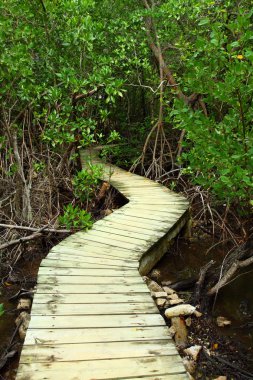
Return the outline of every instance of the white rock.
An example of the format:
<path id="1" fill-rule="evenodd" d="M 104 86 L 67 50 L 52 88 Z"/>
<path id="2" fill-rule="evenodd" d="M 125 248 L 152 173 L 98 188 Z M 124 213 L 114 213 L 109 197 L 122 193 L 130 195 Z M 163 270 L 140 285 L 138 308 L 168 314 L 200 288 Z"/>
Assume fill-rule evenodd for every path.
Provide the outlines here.
<path id="1" fill-rule="evenodd" d="M 185 358 L 183 359 L 183 363 L 188 373 L 189 372 L 190 374 L 194 374 L 194 373 L 196 369 L 196 362 L 195 364 L 194 360 L 189 360 Z"/>
<path id="2" fill-rule="evenodd" d="M 15 319 L 16 326 L 19 326 L 19 334 L 21 339 L 24 339 L 26 334 L 26 332 L 28 328 L 30 320 L 30 316 L 27 312 L 23 311 L 24 312 L 21 312 L 19 316 Z"/>
<path id="3" fill-rule="evenodd" d="M 176 292 L 174 290 L 167 286 L 163 286 L 164 291 L 169 295 L 171 294 L 175 294 Z"/>
<path id="4" fill-rule="evenodd" d="M 157 299 L 156 300 L 156 305 L 159 307 L 163 307 L 165 305 L 166 301 L 167 300 L 163 298 L 159 298 Z"/>
<path id="5" fill-rule="evenodd" d="M 20 299 L 17 306 L 17 310 L 30 310 L 31 306 L 31 301 L 30 299 L 20 298 Z"/>
<path id="6" fill-rule="evenodd" d="M 195 361 L 197 361 L 198 356 L 202 348 L 203 347 L 199 345 L 196 345 L 192 346 L 186 349 L 184 349 L 184 353 L 187 355 L 191 356 L 194 360 Z"/>
<path id="7" fill-rule="evenodd" d="M 176 330 L 174 326 L 171 326 L 168 330 L 170 335 L 172 336 L 170 337 L 174 337 L 175 333 L 176 335 Z"/>
<path id="8" fill-rule="evenodd" d="M 199 318 L 200 317 L 203 315 L 202 313 L 196 310 L 195 310 L 193 314 L 197 317 Z"/>
<path id="9" fill-rule="evenodd" d="M 187 346 L 188 342 L 188 336 L 187 329 L 185 323 L 184 318 L 178 317 L 174 317 L 171 319 L 171 323 L 173 327 L 174 327 L 176 332 L 174 336 L 175 341 L 176 345 L 180 348 L 183 348 Z"/>
<path id="10" fill-rule="evenodd" d="M 225 318 L 226 317 L 218 316 L 216 320 L 218 327 L 223 327 L 231 325 L 231 321 Z"/>
<path id="11" fill-rule="evenodd" d="M 155 292 L 164 292 L 163 288 L 158 284 L 157 283 L 146 276 L 144 276 L 143 279 L 144 281 L 147 285 L 150 291 Z"/>
<path id="12" fill-rule="evenodd" d="M 191 326 L 192 322 L 192 321 L 191 317 L 189 317 L 185 319 L 186 326 L 189 327 Z"/>
<path id="13" fill-rule="evenodd" d="M 104 209 L 106 210 L 102 210 L 101 213 L 103 216 L 107 216 L 113 213 L 113 210 L 109 209 Z"/>
<path id="14" fill-rule="evenodd" d="M 168 299 L 173 300 L 179 299 L 178 295 L 175 293 L 174 294 L 170 294 L 168 295 Z"/>
<path id="15" fill-rule="evenodd" d="M 151 292 L 151 296 L 155 299 L 162 298 L 166 300 L 167 298 L 167 293 L 165 292 Z"/>
<path id="16" fill-rule="evenodd" d="M 182 304 L 184 305 L 179 305 L 169 308 L 165 311 L 165 316 L 168 318 L 176 317 L 182 315 L 189 315 L 193 314 L 196 309 L 195 307 L 189 304 Z"/>
<path id="17" fill-rule="evenodd" d="M 172 306 L 176 305 L 181 304 L 184 302 L 182 299 L 179 298 L 175 299 L 169 300 L 169 305 Z"/>
<path id="18" fill-rule="evenodd" d="M 227 380 L 227 377 L 225 376 L 220 376 L 214 379 L 215 380 Z"/>

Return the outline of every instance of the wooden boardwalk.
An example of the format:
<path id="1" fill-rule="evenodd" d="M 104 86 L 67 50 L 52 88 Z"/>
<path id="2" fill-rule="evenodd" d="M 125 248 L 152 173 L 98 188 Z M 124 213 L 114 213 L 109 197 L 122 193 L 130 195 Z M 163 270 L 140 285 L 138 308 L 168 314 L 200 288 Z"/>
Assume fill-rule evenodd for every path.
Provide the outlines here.
<path id="1" fill-rule="evenodd" d="M 31 319 L 21 356 L 17 380 L 66 380 L 125 379 L 182 380 L 188 377 L 164 321 L 151 297 L 150 293 L 139 272 L 146 274 L 165 252 L 171 239 L 175 236 L 186 221 L 188 205 L 185 199 L 152 181 L 104 163 L 104 181 L 110 179 L 110 183 L 129 199 L 129 203 L 112 214 L 97 222 L 89 232 L 79 232 L 69 237 L 53 248 L 41 264 L 38 277 L 38 283 L 31 314 Z M 90 151 L 90 157 L 93 163 L 100 162 L 95 151 Z M 87 157 L 87 153 L 83 153 L 83 166 Z"/>

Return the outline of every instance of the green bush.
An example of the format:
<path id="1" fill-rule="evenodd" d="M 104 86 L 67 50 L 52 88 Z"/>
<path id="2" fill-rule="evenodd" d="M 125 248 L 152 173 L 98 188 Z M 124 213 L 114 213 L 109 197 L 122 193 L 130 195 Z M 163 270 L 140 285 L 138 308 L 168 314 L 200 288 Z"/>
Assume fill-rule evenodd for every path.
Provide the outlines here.
<path id="1" fill-rule="evenodd" d="M 78 228 L 86 230 L 92 227 L 93 223 L 92 219 L 91 214 L 77 206 L 74 207 L 72 204 L 68 204 L 68 205 L 64 207 L 64 214 L 58 218 L 60 225 L 65 226 L 67 229 Z"/>
<path id="2" fill-rule="evenodd" d="M 90 200 L 94 195 L 97 188 L 102 175 L 103 170 L 101 166 L 99 165 L 93 165 L 89 163 L 88 162 L 87 169 L 80 170 L 73 179 L 74 195 L 78 198 L 83 202 Z"/>

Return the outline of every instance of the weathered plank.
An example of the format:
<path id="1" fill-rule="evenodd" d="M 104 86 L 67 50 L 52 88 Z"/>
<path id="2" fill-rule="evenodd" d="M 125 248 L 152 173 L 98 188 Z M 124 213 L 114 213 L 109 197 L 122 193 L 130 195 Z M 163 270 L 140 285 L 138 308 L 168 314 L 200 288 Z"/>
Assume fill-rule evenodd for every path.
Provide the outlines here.
<path id="1" fill-rule="evenodd" d="M 137 218 L 142 221 L 143 220 L 160 221 L 164 222 L 169 223 L 172 221 L 176 222 L 178 219 L 182 214 L 182 212 L 176 212 L 178 213 L 173 212 L 163 213 L 145 211 L 144 209 L 140 209 L 138 214 L 136 214 L 136 210 L 132 208 L 128 208 L 127 210 L 126 208 L 122 210 L 117 210 L 115 213 L 123 215 L 131 216 Z"/>
<path id="2" fill-rule="evenodd" d="M 71 294 L 96 294 L 111 293 L 115 294 L 122 293 L 149 293 L 147 286 L 143 283 L 135 284 L 124 284 L 120 285 L 108 284 L 89 284 L 85 285 L 81 284 L 60 284 L 54 283 L 56 284 L 40 284 L 37 288 L 37 293 L 55 293 L 62 294 L 66 293 Z"/>
<path id="3" fill-rule="evenodd" d="M 132 266 L 124 265 L 124 269 L 121 264 L 116 265 L 110 264 L 102 264 L 98 262 L 94 263 L 91 263 L 76 261 L 71 260 L 71 256 L 69 260 L 58 259 L 54 259 L 52 255 L 52 259 L 47 258 L 45 259 L 41 262 L 41 266 L 46 267 L 67 268 L 78 268 L 89 269 L 87 268 L 94 269 L 105 269 L 107 268 L 121 271 L 123 269 L 125 270 L 130 269 L 134 269 L 134 267 Z"/>
<path id="4" fill-rule="evenodd" d="M 109 257 L 104 254 L 96 253 L 91 253 L 87 252 L 86 254 L 69 254 L 60 252 L 52 252 L 54 253 L 49 253 L 47 257 L 48 259 L 52 258 L 57 259 L 68 260 L 70 259 L 74 261 L 78 261 L 81 263 L 95 263 L 97 262 L 101 264 L 108 264 L 119 265 L 123 266 L 126 265 L 135 268 L 139 266 L 135 263 L 138 263 L 137 259 L 133 259 L 125 258 L 114 256 Z"/>
<path id="5" fill-rule="evenodd" d="M 23 354 L 20 363 L 31 363 L 35 362 L 40 363 L 48 363 L 48 350 L 50 347 L 50 353 L 51 357 L 54 357 L 54 362 L 70 362 L 95 360 L 114 359 L 123 358 L 146 357 L 152 357 L 168 355 L 168 356 L 177 355 L 177 351 L 173 345 L 163 340 L 159 341 L 139 342 L 134 341 L 130 342 L 118 342 L 96 343 L 88 343 L 60 345 L 48 347 L 44 345 L 37 345 L 35 348 L 30 346 L 24 347 Z"/>
<path id="6" fill-rule="evenodd" d="M 104 223 L 110 222 L 112 221 L 117 222 L 115 223 L 125 221 L 123 222 L 127 225 L 139 227 L 143 227 L 143 229 L 149 230 L 153 231 L 154 230 L 163 232 L 169 230 L 168 223 L 169 222 L 163 221 L 152 220 L 152 218 L 147 219 L 132 215 L 129 215 L 117 212 L 113 212 L 115 213 L 111 214 L 104 219 Z M 174 222 L 170 222 L 170 226 L 172 226 Z"/>
<path id="7" fill-rule="evenodd" d="M 151 358 L 144 357 L 136 358 L 114 359 L 87 361 L 76 361 L 74 365 L 73 362 L 62 362 L 21 364 L 19 373 L 16 379 L 19 380 L 49 380 L 62 379 L 66 380 L 83 379 L 113 379 L 118 380 L 124 378 L 136 377 L 140 376 L 143 378 L 160 374 L 165 375 L 171 374 L 178 375 L 184 374 L 185 370 L 183 366 L 182 361 L 178 355 L 173 356 L 159 356 Z"/>
<path id="8" fill-rule="evenodd" d="M 98 277 L 100 278 L 105 277 L 114 277 L 122 279 L 122 278 L 129 277 L 139 278 L 139 274 L 138 270 L 123 270 L 119 272 L 118 270 L 112 269 L 94 269 L 72 268 L 59 268 L 45 267 L 41 266 L 39 270 L 39 274 L 46 275 L 60 275 L 79 276 Z"/>
<path id="9" fill-rule="evenodd" d="M 69 258 L 65 255 L 59 255 L 52 256 L 51 254 L 48 258 L 44 259 L 41 265 L 46 266 L 45 263 L 51 262 L 52 266 L 61 267 L 70 267 L 91 268 L 95 269 L 96 268 L 112 268 L 121 270 L 122 268 L 129 269 L 137 269 L 139 264 L 138 265 L 138 261 L 132 261 L 132 262 L 121 260 L 114 259 L 105 261 L 102 261 L 103 257 L 99 258 L 100 257 L 90 257 L 88 256 L 83 258 L 73 257 Z"/>
<path id="10" fill-rule="evenodd" d="M 63 329 L 29 329 L 26 336 L 25 345 L 43 344 L 47 345 L 53 345 L 73 343 L 112 342 L 135 341 L 165 340 L 170 343 L 171 339 L 167 327 L 163 326 L 155 326 L 150 327 L 147 326 L 143 327 L 125 327 L 101 328 L 77 329 L 73 328 Z"/>
<path id="11" fill-rule="evenodd" d="M 54 253 L 52 252 L 61 253 L 65 253 L 69 255 L 70 256 L 77 254 L 84 255 L 94 253 L 108 257 L 121 257 L 125 259 L 139 258 L 139 252 L 137 252 L 130 250 L 121 250 L 117 248 L 109 246 L 104 246 L 101 250 L 101 245 L 98 246 L 96 243 L 92 242 L 89 244 L 85 244 L 85 247 L 81 244 L 77 246 L 74 246 L 70 244 L 66 244 L 66 246 L 62 245 L 58 245 L 49 252 Z"/>
<path id="12" fill-rule="evenodd" d="M 107 231 L 105 232 L 95 228 L 93 228 L 86 234 L 85 239 L 86 239 L 91 236 L 100 237 L 106 237 L 108 240 L 108 234 L 111 241 L 114 241 L 125 242 L 133 244 L 133 248 L 135 246 L 139 246 L 139 245 L 143 246 L 144 243 L 141 241 L 139 240 L 145 240 L 138 237 L 129 236 L 129 234 L 127 237 L 123 235 L 115 234 L 115 231 L 111 229 L 109 235 Z"/>
<path id="13" fill-rule="evenodd" d="M 105 327 L 103 328 L 112 327 L 135 327 L 142 326 L 140 327 L 151 326 L 158 326 L 164 324 L 164 320 L 160 314 L 131 314 L 125 315 L 123 319 L 121 315 L 92 315 L 92 317 L 86 315 L 78 316 L 75 315 L 70 318 L 66 318 L 65 316 L 40 316 L 34 315 L 31 319 L 30 323 L 29 328 L 36 329 L 43 328 L 53 329 L 51 328 L 60 329 L 65 329 L 70 327 L 70 325 L 76 328 L 94 328 Z"/>
<path id="14" fill-rule="evenodd" d="M 58 302 L 47 302 L 43 308 L 40 303 L 33 305 L 32 315 L 63 315 L 67 316 L 78 315 L 107 315 L 130 314 L 153 314 L 158 313 L 156 305 L 151 301 L 144 303 L 113 303 L 102 304 L 76 303 L 62 304 L 59 299 Z"/>
<path id="15" fill-rule="evenodd" d="M 81 235 L 77 235 L 74 240 L 68 240 L 67 243 L 68 246 L 79 247 L 83 246 L 84 249 L 86 245 L 93 245 L 101 248 L 102 249 L 106 248 L 110 249 L 112 247 L 116 248 L 120 250 L 133 250 L 138 251 L 141 249 L 141 245 L 137 248 L 135 244 L 127 243 L 116 241 L 112 239 L 110 240 L 108 237 L 104 238 L 97 237 L 89 235 L 90 236 L 85 237 Z M 61 245 L 59 243 L 59 247 L 60 246 L 64 245 L 61 243 Z"/>
<path id="16" fill-rule="evenodd" d="M 54 274 L 48 275 L 38 274 L 38 284 L 59 284 L 57 285 L 66 284 L 77 284 L 84 285 L 82 284 L 91 285 L 107 284 L 114 285 L 122 285 L 126 284 L 127 285 L 140 284 L 140 279 L 137 277 L 111 277 L 107 276 L 102 277 L 94 276 L 92 278 L 89 276 L 62 275 L 58 275 Z"/>
<path id="17" fill-rule="evenodd" d="M 148 241 L 146 240 L 156 239 L 156 241 L 165 233 L 154 230 L 152 231 L 148 230 L 145 230 L 142 225 L 142 227 L 130 226 L 127 225 L 122 222 L 115 222 L 111 221 L 111 222 L 107 221 L 107 222 L 102 224 L 96 223 L 93 228 L 95 230 L 103 231 L 109 233 L 113 230 L 115 234 L 119 234 L 125 236 L 132 236 L 138 238 L 139 240 L 143 240 Z"/>
<path id="18" fill-rule="evenodd" d="M 102 304 L 105 308 L 105 304 L 109 304 L 113 303 L 117 304 L 122 303 L 150 303 L 151 300 L 150 293 L 129 293 L 125 293 L 93 294 L 83 293 L 85 294 L 61 293 L 36 293 L 34 297 L 34 301 L 33 305 L 36 303 L 41 304 L 58 302 L 56 303 L 66 304 L 64 303 L 73 304 L 83 303 L 90 304 Z"/>

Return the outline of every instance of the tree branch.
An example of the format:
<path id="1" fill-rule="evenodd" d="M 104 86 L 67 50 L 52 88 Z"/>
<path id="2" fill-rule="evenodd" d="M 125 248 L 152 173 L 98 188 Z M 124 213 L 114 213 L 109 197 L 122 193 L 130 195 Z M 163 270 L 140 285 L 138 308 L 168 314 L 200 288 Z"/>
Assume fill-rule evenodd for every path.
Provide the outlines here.
<path id="1" fill-rule="evenodd" d="M 222 277 L 218 283 L 209 290 L 207 294 L 210 296 L 214 295 L 216 293 L 229 282 L 234 275 L 237 271 L 239 269 L 244 268 L 252 264 L 253 264 L 253 251 L 251 254 L 252 256 L 242 261 L 240 260 L 235 260 L 234 264 L 233 262 L 232 264 Z"/>
<path id="2" fill-rule="evenodd" d="M 38 232 L 36 232 L 28 236 L 13 240 L 7 243 L 0 245 L 0 250 L 2 250 L 14 245 L 26 242 L 27 241 L 33 240 L 42 236 L 42 233 Z"/>
<path id="3" fill-rule="evenodd" d="M 37 228 L 22 226 L 15 225 L 11 225 L 0 223 L 0 227 L 5 228 L 11 229 L 22 230 L 34 232 L 38 232 L 42 230 L 38 228 Z M 41 227 L 43 228 L 43 232 L 56 233 L 70 233 L 71 231 L 72 230 L 62 229 L 47 228 Z"/>

